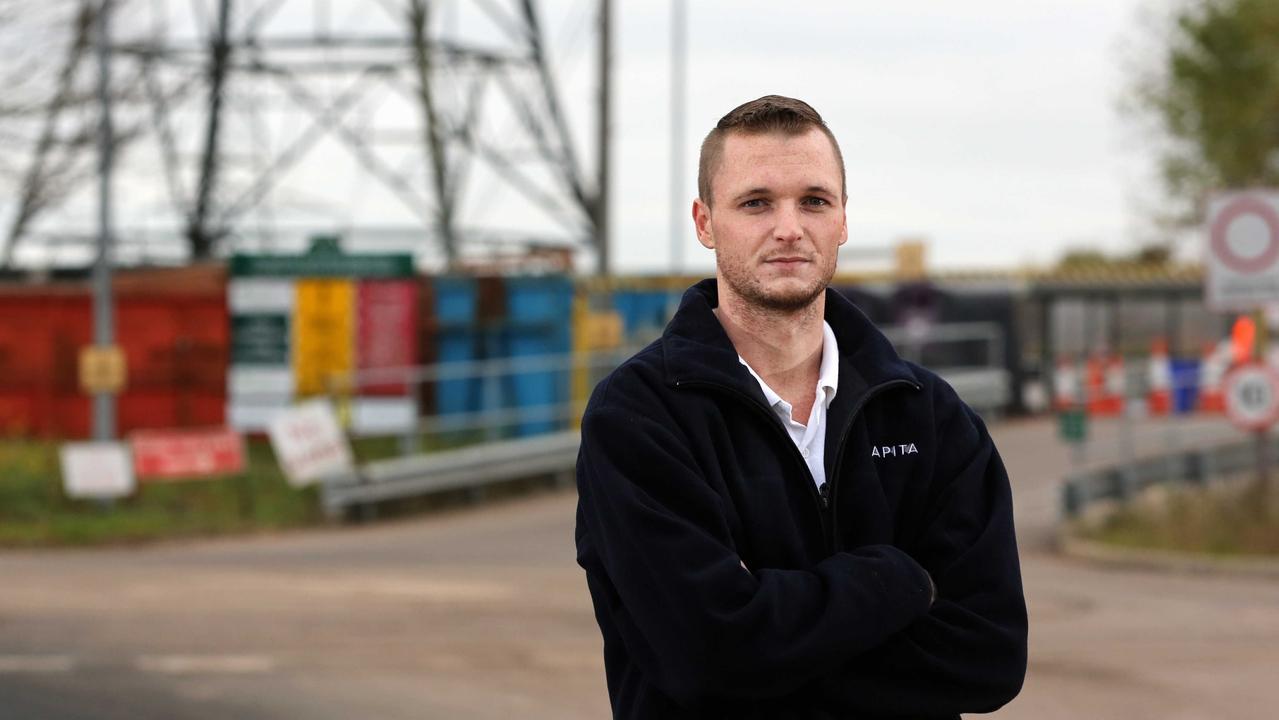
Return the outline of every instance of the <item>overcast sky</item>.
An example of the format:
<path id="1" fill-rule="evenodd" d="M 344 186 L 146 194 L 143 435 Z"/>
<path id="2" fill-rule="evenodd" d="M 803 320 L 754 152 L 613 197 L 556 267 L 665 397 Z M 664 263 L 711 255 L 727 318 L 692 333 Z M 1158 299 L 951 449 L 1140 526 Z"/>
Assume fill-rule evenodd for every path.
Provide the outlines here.
<path id="1" fill-rule="evenodd" d="M 817 107 L 839 138 L 848 167 L 850 245 L 883 249 L 902 237 L 926 237 L 932 268 L 1011 267 L 1052 262 L 1067 247 L 1087 246 L 1115 252 L 1131 251 L 1143 229 L 1142 204 L 1159 196 L 1151 181 L 1152 150 L 1117 110 L 1133 39 L 1140 39 L 1138 5 L 1156 0 L 977 0 L 953 1 L 812 0 L 784 3 L 756 0 L 688 0 L 688 92 L 681 215 L 686 217 L 695 191 L 696 146 L 721 115 L 742 102 L 771 92 L 799 97 Z M 616 0 L 613 228 L 615 267 L 620 272 L 665 272 L 672 269 L 670 174 L 670 0 Z M 356 225 L 415 222 L 394 195 L 368 180 L 347 151 L 332 144 L 292 171 L 292 189 L 272 195 L 277 221 L 288 203 L 312 213 L 311 222 Z M 594 77 L 590 20 L 596 0 L 544 0 L 542 6 L 584 162 L 590 165 Z M 119 178 L 117 221 L 122 226 L 173 224 L 174 217 L 154 150 L 138 149 L 126 159 L 136 167 Z M 328 26 L 348 31 L 392 27 L 395 2 L 290 0 L 273 22 L 285 29 L 313 24 L 313 7 L 332 6 Z M 690 221 L 683 223 L 682 271 L 699 273 L 713 267 L 713 255 L 695 243 Z M 62 212 L 60 222 L 91 228 L 96 206 L 91 186 Z M 463 201 L 469 212 L 520 216 L 492 201 L 481 180 Z M 188 141 L 182 152 L 196 158 L 203 120 L 194 115 L 172 121 Z M 464 27 L 469 0 L 449 0 L 440 21 Z M 401 97 L 368 111 L 416 116 Z M 225 123 L 229 135 L 246 132 L 242 106 Z M 403 159 L 426 188 L 425 165 L 418 154 Z M 136 35 L 144 22 L 122 18 L 117 36 Z M 213 1 L 170 2 L 174 17 Z M 267 156 L 243 144 L 230 155 L 249 155 L 261 166 Z M 289 142 L 281 132 L 264 134 L 277 151 Z M 0 197 L 0 220 L 13 208 Z M 252 121 L 271 126 L 270 114 Z M 228 160 L 227 177 L 240 171 Z"/>
<path id="2" fill-rule="evenodd" d="M 848 167 L 850 243 L 881 247 L 903 236 L 927 237 L 933 267 L 987 267 L 1049 262 L 1069 245 L 1090 245 L 1116 251 L 1129 249 L 1142 224 L 1132 194 L 1140 194 L 1150 158 L 1115 108 L 1126 79 L 1122 71 L 1127 44 L 1138 32 L 1135 0 L 981 0 L 889 3 L 857 0 L 791 3 L 696 0 L 689 3 L 688 191 L 694 194 L 696 145 L 719 116 L 742 101 L 772 92 L 805 98 L 823 114 L 841 142 Z M 666 138 L 666 2 L 630 2 L 621 4 L 618 113 L 617 260 L 622 267 L 665 269 L 671 252 L 652 239 L 666 236 L 667 172 L 662 146 Z M 691 267 L 710 267 L 711 258 L 689 235 L 687 257 Z"/>

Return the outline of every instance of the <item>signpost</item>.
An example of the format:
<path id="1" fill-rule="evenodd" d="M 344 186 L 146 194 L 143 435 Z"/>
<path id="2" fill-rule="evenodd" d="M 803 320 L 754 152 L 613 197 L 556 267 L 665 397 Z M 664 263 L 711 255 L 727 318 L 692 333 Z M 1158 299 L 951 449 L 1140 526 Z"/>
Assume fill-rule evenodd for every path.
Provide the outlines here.
<path id="1" fill-rule="evenodd" d="M 1219 194 L 1210 200 L 1208 208 L 1206 267 L 1206 302 L 1211 309 L 1221 312 L 1248 312 L 1279 301 L 1279 191 L 1242 191 Z"/>
<path id="2" fill-rule="evenodd" d="M 1206 272 L 1206 305 L 1219 312 L 1256 312 L 1260 331 L 1255 336 L 1256 357 L 1266 357 L 1263 307 L 1279 303 L 1279 190 L 1258 189 L 1223 192 L 1209 199 L 1205 258 Z M 1248 363 L 1237 368 L 1226 377 L 1225 386 L 1227 412 L 1234 424 L 1255 434 L 1257 462 L 1256 490 L 1259 512 L 1268 513 L 1269 475 L 1268 431 L 1279 413 L 1279 382 L 1274 371 L 1262 363 Z"/>

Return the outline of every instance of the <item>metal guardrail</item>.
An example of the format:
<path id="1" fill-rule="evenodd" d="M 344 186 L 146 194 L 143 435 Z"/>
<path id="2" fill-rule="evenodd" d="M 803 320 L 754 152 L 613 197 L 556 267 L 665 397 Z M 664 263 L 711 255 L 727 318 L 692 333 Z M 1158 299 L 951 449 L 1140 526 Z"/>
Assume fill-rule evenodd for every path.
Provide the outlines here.
<path id="1" fill-rule="evenodd" d="M 1245 472 L 1254 466 L 1258 447 L 1252 440 L 1138 460 L 1070 475 L 1063 481 L 1061 499 L 1063 516 L 1068 519 L 1076 518 L 1091 504 L 1105 500 L 1128 501 L 1150 487 L 1166 484 L 1204 485 L 1232 474 Z M 1268 453 L 1279 451 L 1279 438 L 1269 439 Z"/>
<path id="2" fill-rule="evenodd" d="M 526 422 L 540 422 L 564 428 L 581 415 L 583 398 L 575 402 L 566 402 L 489 408 L 416 418 L 411 427 L 402 429 L 402 457 L 365 464 L 352 475 L 328 478 L 321 486 L 321 504 L 329 517 L 339 517 L 351 509 L 370 508 L 379 503 L 457 490 L 475 490 L 489 485 L 542 475 L 567 476 L 574 470 L 581 434 L 575 429 L 516 439 L 502 439 L 501 430 Z M 506 376 L 546 373 L 567 385 L 569 372 L 585 370 L 592 374 L 606 372 L 638 350 L 638 346 L 579 355 L 561 354 L 522 356 L 421 366 L 364 370 L 332 378 L 334 394 L 357 392 L 361 386 L 402 382 L 415 390 L 422 383 L 468 380 L 491 384 Z M 974 408 L 993 409 L 1007 404 L 1008 373 L 994 362 L 1002 348 L 1002 330 L 992 322 L 936 327 L 926 342 L 984 341 L 992 359 L 989 367 L 959 367 L 939 371 Z M 417 454 L 421 434 L 438 434 L 461 431 L 479 431 L 488 441 L 481 444 L 423 454 Z M 916 338 L 915 351 L 921 346 Z"/>
<path id="3" fill-rule="evenodd" d="M 574 430 L 534 437 L 494 442 L 432 453 L 370 463 L 364 466 L 354 475 L 330 477 L 321 486 L 321 502 L 326 515 L 340 518 L 348 509 L 372 506 L 380 502 L 423 496 L 454 490 L 471 490 L 498 483 L 543 475 L 566 476 L 574 470 L 580 444 L 580 432 Z"/>

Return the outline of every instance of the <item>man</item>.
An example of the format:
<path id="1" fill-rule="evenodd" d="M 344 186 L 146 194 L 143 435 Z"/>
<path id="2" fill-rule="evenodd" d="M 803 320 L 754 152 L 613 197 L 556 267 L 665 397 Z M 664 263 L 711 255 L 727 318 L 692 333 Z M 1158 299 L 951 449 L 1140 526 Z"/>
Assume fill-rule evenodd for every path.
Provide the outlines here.
<path id="1" fill-rule="evenodd" d="M 576 542 L 603 637 L 607 683 L 615 718 L 956 718 L 961 712 L 991 712 L 1019 693 L 1025 672 L 1027 623 L 1006 472 L 982 421 L 935 374 L 901 359 L 861 312 L 828 287 L 847 233 L 845 169 L 836 141 L 816 111 L 801 101 L 768 95 L 726 114 L 703 143 L 693 215 L 699 241 L 716 254 L 717 277 L 691 287 L 662 337 L 600 382 L 583 417 Z"/>

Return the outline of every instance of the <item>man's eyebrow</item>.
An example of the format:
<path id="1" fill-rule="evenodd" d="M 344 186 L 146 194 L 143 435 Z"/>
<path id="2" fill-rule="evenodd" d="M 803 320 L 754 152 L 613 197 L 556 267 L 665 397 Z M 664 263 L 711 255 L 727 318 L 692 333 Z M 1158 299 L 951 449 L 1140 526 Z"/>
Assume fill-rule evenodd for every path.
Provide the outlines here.
<path id="1" fill-rule="evenodd" d="M 766 187 L 756 187 L 742 192 L 735 196 L 734 200 L 740 200 L 747 197 L 761 195 L 767 195 L 772 192 Z"/>
<path id="2" fill-rule="evenodd" d="M 812 193 L 822 193 L 832 195 L 836 195 L 833 191 L 822 185 L 810 185 L 806 191 Z"/>

